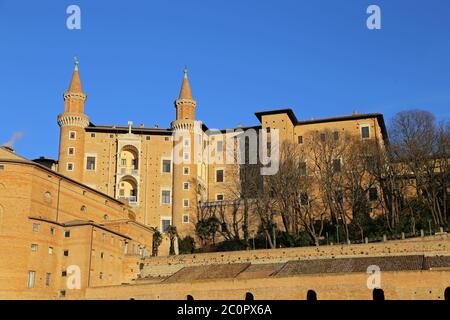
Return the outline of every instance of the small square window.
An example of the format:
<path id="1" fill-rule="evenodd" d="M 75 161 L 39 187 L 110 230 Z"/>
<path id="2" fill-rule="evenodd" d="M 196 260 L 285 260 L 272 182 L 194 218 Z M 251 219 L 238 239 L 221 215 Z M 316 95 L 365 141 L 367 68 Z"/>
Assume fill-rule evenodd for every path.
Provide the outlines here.
<path id="1" fill-rule="evenodd" d="M 62 277 L 66 277 L 67 275 L 67 271 L 62 271 L 61 275 Z"/>
<path id="2" fill-rule="evenodd" d="M 223 194 L 220 194 L 216 195 L 216 200 L 219 201 L 223 201 L 224 199 L 224 195 Z"/>
<path id="3" fill-rule="evenodd" d="M 303 136 L 298 136 L 298 144 L 303 144 Z"/>
<path id="4" fill-rule="evenodd" d="M 53 254 L 53 247 L 48 247 L 48 254 L 51 255 Z"/>
<path id="5" fill-rule="evenodd" d="M 189 190 L 189 182 L 184 182 L 183 185 L 183 189 L 185 190 Z"/>
<path id="6" fill-rule="evenodd" d="M 184 167 L 183 170 L 183 174 L 185 175 L 189 175 L 189 167 Z"/>
<path id="7" fill-rule="evenodd" d="M 184 214 L 183 217 L 183 218 L 182 222 L 185 223 L 189 223 L 189 215 L 188 214 Z"/>
<path id="8" fill-rule="evenodd" d="M 61 290 L 58 292 L 58 296 L 61 297 L 65 297 L 66 295 L 66 291 L 65 290 Z"/>
<path id="9" fill-rule="evenodd" d="M 109 135 L 110 138 L 114 138 L 114 135 L 112 134 Z"/>
<path id="10" fill-rule="evenodd" d="M 46 287 L 49 287 L 50 286 L 51 274 L 52 273 L 46 273 L 45 282 Z"/>
<path id="11" fill-rule="evenodd" d="M 164 139 L 165 141 L 169 141 L 170 138 L 169 137 L 165 137 Z"/>
<path id="12" fill-rule="evenodd" d="M 69 256 L 69 250 L 64 250 L 63 253 L 64 256 L 67 257 Z"/>
<path id="13" fill-rule="evenodd" d="M 67 163 L 67 171 L 73 171 L 74 167 L 73 163 Z"/>
<path id="14" fill-rule="evenodd" d="M 38 248 L 38 244 L 31 244 L 31 251 L 33 252 L 37 252 Z"/>
<path id="15" fill-rule="evenodd" d="M 75 153 L 75 148 L 71 147 L 68 149 L 68 154 L 70 155 L 74 155 Z"/>
<path id="16" fill-rule="evenodd" d="M 190 140 L 188 139 L 184 139 L 184 146 L 186 146 L 186 147 L 190 145 Z"/>
<path id="17" fill-rule="evenodd" d="M 184 208 L 188 208 L 189 206 L 189 199 L 183 199 L 183 206 Z"/>
<path id="18" fill-rule="evenodd" d="M 70 231 L 65 231 L 64 234 L 64 238 L 69 238 L 70 236 Z"/>
<path id="19" fill-rule="evenodd" d="M 148 141 L 152 138 L 149 136 L 147 136 L 146 139 Z"/>
<path id="20" fill-rule="evenodd" d="M 161 229 L 163 233 L 164 231 L 164 233 L 168 232 L 169 228 L 171 225 L 171 220 L 169 219 L 162 219 L 161 222 Z"/>
<path id="21" fill-rule="evenodd" d="M 96 134 L 95 133 L 91 133 L 91 138 L 95 138 L 96 136 Z"/>
<path id="22" fill-rule="evenodd" d="M 34 223 L 33 226 L 33 232 L 39 232 L 40 228 L 40 225 L 36 223 Z"/>
<path id="23" fill-rule="evenodd" d="M 183 157 L 184 161 L 189 161 L 190 159 L 190 153 L 186 152 L 183 154 Z"/>
<path id="24" fill-rule="evenodd" d="M 76 138 L 76 132 L 72 131 L 70 131 L 69 134 L 69 139 L 71 140 L 75 140 Z"/>
<path id="25" fill-rule="evenodd" d="M 56 231 L 55 228 L 51 227 L 50 230 L 51 235 L 55 235 Z"/>

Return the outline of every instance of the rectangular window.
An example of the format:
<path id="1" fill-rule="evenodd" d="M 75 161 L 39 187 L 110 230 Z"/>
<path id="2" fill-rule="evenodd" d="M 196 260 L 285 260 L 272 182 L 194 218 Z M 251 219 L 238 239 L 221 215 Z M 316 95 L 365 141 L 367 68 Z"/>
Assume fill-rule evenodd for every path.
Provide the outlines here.
<path id="1" fill-rule="evenodd" d="M 39 232 L 40 228 L 40 225 L 36 223 L 34 223 L 33 226 L 33 232 Z"/>
<path id="2" fill-rule="evenodd" d="M 378 200 L 378 196 L 377 189 L 376 187 L 370 187 L 369 190 L 369 199 L 370 201 L 374 201 Z"/>
<path id="3" fill-rule="evenodd" d="M 38 249 L 38 245 L 36 244 L 31 244 L 31 251 L 33 252 L 37 252 Z"/>
<path id="4" fill-rule="evenodd" d="M 49 287 L 50 285 L 51 277 L 51 273 L 46 273 L 45 282 L 46 287 Z"/>
<path id="5" fill-rule="evenodd" d="M 31 289 L 32 288 L 34 288 L 35 278 L 35 271 L 29 271 L 28 274 L 28 282 L 27 287 Z"/>
<path id="6" fill-rule="evenodd" d="M 298 136 L 298 144 L 303 144 L 303 136 Z"/>
<path id="7" fill-rule="evenodd" d="M 100 272 L 99 275 L 99 279 L 102 280 L 103 278 L 103 272 Z"/>
<path id="8" fill-rule="evenodd" d="M 95 133 L 91 133 L 91 138 L 95 138 L 96 134 L 95 136 Z"/>
<path id="9" fill-rule="evenodd" d="M 186 152 L 185 152 L 183 156 L 184 161 L 189 161 L 190 159 L 190 153 Z"/>
<path id="10" fill-rule="evenodd" d="M 0 172 L 3 171 L 4 171 L 4 165 L 0 165 Z"/>
<path id="11" fill-rule="evenodd" d="M 334 133 L 333 131 L 333 137 L 336 142 L 339 138 L 339 132 L 335 131 Z"/>
<path id="12" fill-rule="evenodd" d="M 64 232 L 64 238 L 69 238 L 70 236 L 70 230 L 69 232 L 68 230 Z"/>
<path id="13" fill-rule="evenodd" d="M 220 170 L 216 170 L 216 182 L 223 182 L 224 180 L 224 170 L 222 169 L 218 169 Z"/>
<path id="14" fill-rule="evenodd" d="M 183 206 L 184 208 L 188 208 L 189 206 L 189 199 L 183 199 Z"/>
<path id="15" fill-rule="evenodd" d="M 184 167 L 183 170 L 183 174 L 185 175 L 189 175 L 189 167 Z"/>
<path id="16" fill-rule="evenodd" d="M 69 250 L 64 250 L 63 253 L 64 256 L 67 257 L 69 256 Z"/>
<path id="17" fill-rule="evenodd" d="M 320 137 L 321 142 L 325 142 L 326 141 L 326 137 L 325 133 L 322 133 L 321 132 Z"/>
<path id="18" fill-rule="evenodd" d="M 300 161 L 299 166 L 299 172 L 301 176 L 306 176 L 307 174 L 307 166 L 306 161 Z"/>
<path id="19" fill-rule="evenodd" d="M 72 163 L 67 163 L 67 171 L 73 171 L 74 167 L 74 164 Z"/>
<path id="20" fill-rule="evenodd" d="M 217 143 L 217 151 L 219 152 L 223 152 L 223 141 L 219 141 L 215 142 Z"/>
<path id="21" fill-rule="evenodd" d="M 162 190 L 161 199 L 162 204 L 169 204 L 171 203 L 170 198 L 170 191 L 168 190 Z"/>
<path id="22" fill-rule="evenodd" d="M 65 270 L 61 272 L 61 276 L 64 277 L 68 276 L 67 275 L 67 270 L 66 272 Z"/>
<path id="23" fill-rule="evenodd" d="M 369 126 L 365 126 L 361 127 L 361 135 L 362 139 L 366 139 L 370 138 L 370 130 Z"/>
<path id="24" fill-rule="evenodd" d="M 151 138 L 152 137 L 148 136 L 146 138 L 147 142 L 149 140 L 151 140 Z"/>
<path id="25" fill-rule="evenodd" d="M 164 139 L 165 141 L 169 141 L 169 137 L 165 137 Z"/>
<path id="26" fill-rule="evenodd" d="M 183 218 L 182 222 L 185 223 L 189 223 L 189 215 L 188 214 L 184 214 L 183 217 Z"/>
<path id="27" fill-rule="evenodd" d="M 302 192 L 300 195 L 300 199 L 301 205 L 304 205 L 305 206 L 309 204 L 309 197 L 307 192 Z"/>
<path id="28" fill-rule="evenodd" d="M 51 227 L 50 230 L 51 235 L 55 235 L 56 231 L 55 228 Z"/>
<path id="29" fill-rule="evenodd" d="M 341 159 L 333 159 L 332 163 L 333 167 L 333 171 L 336 172 L 341 172 Z"/>
<path id="30" fill-rule="evenodd" d="M 162 219 L 161 222 L 161 229 L 163 233 L 164 231 L 164 233 L 168 232 L 169 228 L 171 224 L 171 220 L 169 219 Z"/>
<path id="31" fill-rule="evenodd" d="M 72 131 L 70 131 L 69 134 L 69 139 L 71 140 L 75 140 L 76 138 L 76 132 Z"/>
<path id="32" fill-rule="evenodd" d="M 86 161 L 86 169 L 89 171 L 95 171 L 96 163 L 96 157 L 92 156 L 87 156 Z"/>
<path id="33" fill-rule="evenodd" d="M 61 290 L 58 292 L 58 296 L 61 298 L 66 296 L 66 291 L 65 290 Z"/>
<path id="34" fill-rule="evenodd" d="M 184 139 L 184 146 L 188 147 L 190 143 L 190 140 L 188 139 Z"/>
<path id="35" fill-rule="evenodd" d="M 222 194 L 217 194 L 216 196 L 216 200 L 219 201 L 223 201 L 224 199 L 224 195 Z"/>
<path id="36" fill-rule="evenodd" d="M 185 190 L 189 190 L 189 182 L 184 182 L 183 185 L 183 189 Z"/>
<path id="37" fill-rule="evenodd" d="M 48 247 L 48 254 L 51 255 L 53 254 L 53 247 Z"/>
<path id="38" fill-rule="evenodd" d="M 162 169 L 163 173 L 170 173 L 171 171 L 171 160 L 163 160 L 162 164 L 163 168 Z"/>
<path id="39" fill-rule="evenodd" d="M 68 149 L 68 154 L 70 155 L 74 155 L 75 153 L 75 148 L 71 147 L 69 148 Z"/>
<path id="40" fill-rule="evenodd" d="M 121 166 L 126 166 L 126 159 L 121 159 Z"/>

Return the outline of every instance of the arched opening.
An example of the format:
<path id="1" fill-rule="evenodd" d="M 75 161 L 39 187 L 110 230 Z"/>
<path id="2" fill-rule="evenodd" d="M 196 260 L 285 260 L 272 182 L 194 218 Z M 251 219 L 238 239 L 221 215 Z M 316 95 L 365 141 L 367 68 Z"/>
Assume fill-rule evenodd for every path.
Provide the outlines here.
<path id="1" fill-rule="evenodd" d="M 376 301 L 384 301 L 385 299 L 384 291 L 382 289 L 376 288 L 374 289 L 373 290 L 373 300 Z"/>
<path id="2" fill-rule="evenodd" d="M 317 299 L 317 295 L 315 291 L 313 290 L 308 290 L 307 294 L 307 298 L 306 299 L 310 301 L 316 301 Z"/>
<path id="3" fill-rule="evenodd" d="M 254 299 L 254 295 L 250 292 L 246 292 L 245 296 L 245 300 L 248 301 L 253 301 Z"/>
<path id="4" fill-rule="evenodd" d="M 191 295 L 187 295 L 186 298 L 187 301 L 193 301 L 194 299 L 195 298 Z"/>
<path id="5" fill-rule="evenodd" d="M 447 287 L 444 292 L 444 298 L 446 301 L 450 301 L 450 287 Z"/>
<path id="6" fill-rule="evenodd" d="M 119 185 L 119 199 L 123 200 L 127 200 L 131 204 L 136 204 L 138 200 L 137 198 L 138 192 L 137 183 L 135 179 L 133 177 L 129 176 L 125 176 L 120 180 Z"/>
<path id="7" fill-rule="evenodd" d="M 119 165 L 121 174 L 125 175 L 126 174 L 134 174 L 133 170 L 138 170 L 139 168 L 139 163 L 138 159 L 139 157 L 139 153 L 136 147 L 128 145 L 123 147 L 120 153 Z"/>

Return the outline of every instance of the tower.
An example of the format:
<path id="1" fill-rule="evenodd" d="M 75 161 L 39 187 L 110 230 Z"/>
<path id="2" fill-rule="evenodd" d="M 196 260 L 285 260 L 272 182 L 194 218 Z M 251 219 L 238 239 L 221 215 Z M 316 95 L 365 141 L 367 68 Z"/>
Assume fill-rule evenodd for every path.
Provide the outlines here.
<path id="1" fill-rule="evenodd" d="M 78 69 L 78 61 L 75 57 L 74 65 L 75 64 L 73 73 L 69 88 L 64 94 L 64 112 L 59 115 L 57 119 L 60 130 L 60 135 L 59 158 L 58 171 L 68 177 L 76 180 L 82 183 L 84 168 L 84 156 L 85 134 L 85 129 L 89 124 L 89 119 L 84 113 L 84 107 L 87 96 L 83 91 Z"/>
<path id="2" fill-rule="evenodd" d="M 179 234 L 185 236 L 192 233 L 194 229 L 193 222 L 198 199 L 199 167 L 201 160 L 202 143 L 203 139 L 202 125 L 201 121 L 195 120 L 195 116 L 196 102 L 193 98 L 188 78 L 187 68 L 184 68 L 184 76 L 179 97 L 175 102 L 176 114 L 176 120 L 171 123 L 171 127 L 173 131 L 173 184 L 172 225 L 176 226 Z"/>

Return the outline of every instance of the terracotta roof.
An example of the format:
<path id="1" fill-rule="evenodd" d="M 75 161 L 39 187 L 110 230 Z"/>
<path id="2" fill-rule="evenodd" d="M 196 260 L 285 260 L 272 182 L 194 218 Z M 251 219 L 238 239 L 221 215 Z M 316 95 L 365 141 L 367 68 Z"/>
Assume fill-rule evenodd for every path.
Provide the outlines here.
<path id="1" fill-rule="evenodd" d="M 179 99 L 184 99 L 193 100 L 193 98 L 189 82 L 187 74 L 187 69 L 185 68 L 184 72 L 184 76 L 179 97 Z"/>
<path id="2" fill-rule="evenodd" d="M 80 77 L 77 66 L 76 65 L 72 76 L 72 78 L 69 87 L 69 92 L 77 93 L 81 93 L 83 92 Z"/>

